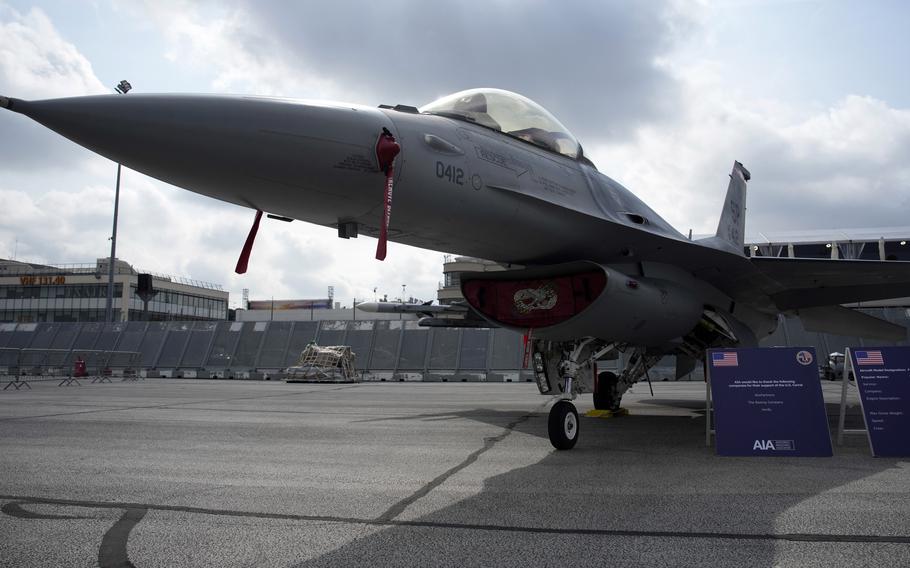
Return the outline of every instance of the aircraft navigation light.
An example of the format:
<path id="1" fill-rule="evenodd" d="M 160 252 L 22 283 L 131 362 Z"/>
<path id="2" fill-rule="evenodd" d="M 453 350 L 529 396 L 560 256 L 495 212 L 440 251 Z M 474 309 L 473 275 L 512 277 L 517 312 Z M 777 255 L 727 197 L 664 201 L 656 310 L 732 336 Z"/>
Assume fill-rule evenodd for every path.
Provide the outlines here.
<path id="1" fill-rule="evenodd" d="M 122 80 L 114 89 L 120 94 L 125 94 L 129 92 L 132 88 L 131 84 L 126 80 Z"/>

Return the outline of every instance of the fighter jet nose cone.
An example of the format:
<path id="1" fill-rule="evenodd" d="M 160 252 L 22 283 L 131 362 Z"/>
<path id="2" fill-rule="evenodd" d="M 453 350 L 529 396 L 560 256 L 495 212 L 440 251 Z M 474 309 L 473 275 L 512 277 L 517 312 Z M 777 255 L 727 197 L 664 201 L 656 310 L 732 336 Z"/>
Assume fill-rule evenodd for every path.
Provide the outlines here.
<path id="1" fill-rule="evenodd" d="M 0 108 L 4 108 L 15 112 L 24 113 L 27 106 L 28 101 L 23 100 L 4 96 L 0 96 Z"/>

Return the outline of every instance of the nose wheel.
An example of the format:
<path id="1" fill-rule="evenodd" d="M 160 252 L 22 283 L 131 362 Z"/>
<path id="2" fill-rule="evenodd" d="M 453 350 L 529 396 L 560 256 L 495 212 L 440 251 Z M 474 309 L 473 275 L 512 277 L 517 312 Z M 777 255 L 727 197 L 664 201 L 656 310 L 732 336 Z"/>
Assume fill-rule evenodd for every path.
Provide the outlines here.
<path id="1" fill-rule="evenodd" d="M 550 410 L 548 422 L 548 432 L 551 443 L 557 450 L 568 450 L 573 448 L 578 440 L 579 430 L 579 423 L 578 414 L 574 405 L 567 400 L 558 400 Z"/>

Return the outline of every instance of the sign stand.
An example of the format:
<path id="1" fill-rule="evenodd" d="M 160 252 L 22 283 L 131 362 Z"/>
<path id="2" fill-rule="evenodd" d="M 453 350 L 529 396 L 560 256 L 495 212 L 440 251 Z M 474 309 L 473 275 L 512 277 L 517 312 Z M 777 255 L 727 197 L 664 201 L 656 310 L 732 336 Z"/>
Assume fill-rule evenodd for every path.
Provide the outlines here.
<path id="1" fill-rule="evenodd" d="M 707 351 L 705 440 L 708 447 L 713 441 L 718 456 L 830 457 L 834 452 L 813 348 L 753 348 L 712 348 Z"/>
<path id="2" fill-rule="evenodd" d="M 849 378 L 851 371 L 854 375 L 851 350 L 848 346 L 844 351 L 845 355 L 845 359 L 841 378 L 842 384 L 837 435 L 837 445 L 842 447 L 844 434 L 849 434 L 853 435 L 860 434 L 866 434 L 868 437 L 868 429 L 864 428 L 860 429 L 845 429 L 845 421 L 847 397 L 848 386 L 850 382 Z"/>
<path id="3" fill-rule="evenodd" d="M 910 438 L 906 435 L 910 428 L 910 348 L 903 346 L 884 346 L 847 349 L 842 380 L 842 391 L 837 442 L 842 443 L 843 434 L 865 432 L 873 457 L 910 457 Z M 847 385 L 851 371 L 854 377 L 864 424 L 866 430 L 848 430 L 844 429 Z"/>
<path id="4" fill-rule="evenodd" d="M 712 435 L 716 433 L 712 426 L 712 415 L 713 407 L 712 409 L 710 366 L 706 365 L 706 378 L 705 382 L 706 388 L 706 397 L 705 416 L 706 420 L 705 431 L 705 442 L 707 448 L 711 446 Z"/>

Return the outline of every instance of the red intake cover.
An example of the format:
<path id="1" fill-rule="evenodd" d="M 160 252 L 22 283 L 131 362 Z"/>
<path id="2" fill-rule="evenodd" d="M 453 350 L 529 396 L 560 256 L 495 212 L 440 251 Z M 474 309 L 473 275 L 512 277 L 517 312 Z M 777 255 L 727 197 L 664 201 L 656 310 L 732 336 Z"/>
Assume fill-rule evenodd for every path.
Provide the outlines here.
<path id="1" fill-rule="evenodd" d="M 602 270 L 545 279 L 527 280 L 464 280 L 462 288 L 465 298 L 472 307 L 494 321 L 519 328 L 541 328 L 555 325 L 571 318 L 587 308 L 604 290 L 606 283 L 606 276 Z"/>

